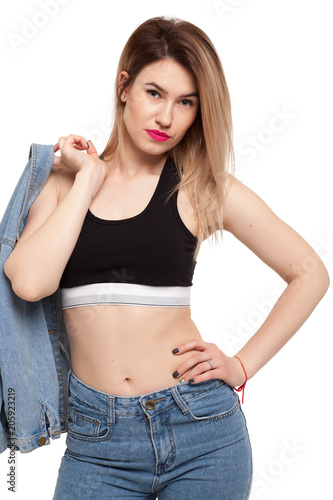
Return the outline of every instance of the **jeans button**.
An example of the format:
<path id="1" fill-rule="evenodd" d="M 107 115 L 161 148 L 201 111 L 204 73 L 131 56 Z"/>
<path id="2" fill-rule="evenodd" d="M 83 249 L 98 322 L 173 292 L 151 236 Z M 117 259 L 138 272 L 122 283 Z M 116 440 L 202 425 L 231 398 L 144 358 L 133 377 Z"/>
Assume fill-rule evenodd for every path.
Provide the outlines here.
<path id="1" fill-rule="evenodd" d="M 152 399 L 148 399 L 150 400 L 147 400 L 145 404 L 146 408 L 150 410 L 150 409 L 154 409 L 155 405 L 155 401 Z"/>

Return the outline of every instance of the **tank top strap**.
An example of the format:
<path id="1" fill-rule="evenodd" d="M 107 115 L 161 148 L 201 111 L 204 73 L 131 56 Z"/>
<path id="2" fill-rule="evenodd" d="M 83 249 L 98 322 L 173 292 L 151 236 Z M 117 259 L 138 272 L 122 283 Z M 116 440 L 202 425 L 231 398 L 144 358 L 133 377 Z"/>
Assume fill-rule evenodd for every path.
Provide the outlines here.
<path id="1" fill-rule="evenodd" d="M 161 174 L 160 180 L 157 191 L 157 195 L 154 203 L 155 207 L 164 205 L 164 202 L 174 187 L 176 186 L 180 179 L 178 171 L 176 166 L 174 162 L 171 157 L 168 157 Z M 174 200 L 176 193 L 174 193 L 170 200 Z"/>

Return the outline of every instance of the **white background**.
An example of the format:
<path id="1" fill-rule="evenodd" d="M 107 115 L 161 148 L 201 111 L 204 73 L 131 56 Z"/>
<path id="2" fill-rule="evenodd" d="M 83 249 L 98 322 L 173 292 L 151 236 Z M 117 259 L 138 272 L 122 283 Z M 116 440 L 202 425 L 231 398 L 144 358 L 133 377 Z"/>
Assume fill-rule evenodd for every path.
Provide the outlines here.
<path id="1" fill-rule="evenodd" d="M 262 198 L 277 215 L 297 231 L 318 252 L 331 274 L 333 261 L 332 192 L 332 55 L 331 2 L 323 0 L 266 0 L 184 1 L 153 2 L 148 0 L 119 2 L 102 0 L 32 1 L 19 0 L 7 3 L 0 23 L 2 33 L 0 211 L 1 217 L 28 158 L 30 143 L 55 144 L 60 136 L 75 133 L 93 141 L 100 153 L 110 133 L 114 81 L 120 53 L 131 32 L 144 20 L 159 15 L 180 17 L 194 23 L 204 30 L 214 43 L 221 58 L 232 100 L 237 171 L 236 176 Z M 244 407 L 253 449 L 254 477 L 251 500 L 328 499 L 332 493 L 332 422 L 330 392 L 332 373 L 332 326 L 329 308 L 333 291 L 332 284 L 325 297 L 290 342 L 247 384 Z M 214 342 L 229 355 L 235 354 L 263 322 L 278 295 L 284 290 L 286 283 L 231 234 L 225 231 L 223 244 L 211 248 L 206 241 L 200 251 L 192 292 L 193 318 L 206 341 Z M 65 434 L 49 445 L 25 454 L 17 453 L 17 500 L 29 498 L 45 500 L 52 499 L 60 460 L 65 450 Z M 7 490 L 8 450 L 0 455 L 0 495 L 4 500 L 13 497 Z M 275 121 L 280 131 L 270 131 L 273 116 L 285 116 Z M 255 148 L 248 143 L 255 139 L 259 147 Z"/>

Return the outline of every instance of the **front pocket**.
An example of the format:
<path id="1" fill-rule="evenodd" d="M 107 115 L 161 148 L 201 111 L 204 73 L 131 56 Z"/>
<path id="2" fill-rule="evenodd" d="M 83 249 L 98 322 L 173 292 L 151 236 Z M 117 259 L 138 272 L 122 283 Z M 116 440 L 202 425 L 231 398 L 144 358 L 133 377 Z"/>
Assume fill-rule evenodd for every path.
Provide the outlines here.
<path id="1" fill-rule="evenodd" d="M 208 390 L 197 395 L 192 398 L 186 399 L 180 398 L 186 409 L 184 412 L 191 420 L 215 420 L 229 417 L 237 410 L 240 404 L 239 398 L 235 391 L 230 386 L 223 382 L 216 387 L 210 390 Z"/>
<path id="2" fill-rule="evenodd" d="M 73 438 L 86 441 L 100 441 L 108 439 L 112 435 L 114 427 L 110 420 L 109 415 L 99 411 L 97 408 L 92 407 L 72 396 L 69 396 L 68 419 L 68 434 Z"/>

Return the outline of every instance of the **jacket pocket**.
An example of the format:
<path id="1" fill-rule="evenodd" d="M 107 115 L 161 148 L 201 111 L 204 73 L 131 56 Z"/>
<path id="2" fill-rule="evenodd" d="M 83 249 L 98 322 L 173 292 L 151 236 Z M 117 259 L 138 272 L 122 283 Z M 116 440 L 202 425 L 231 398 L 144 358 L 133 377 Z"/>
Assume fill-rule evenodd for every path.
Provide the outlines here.
<path id="1" fill-rule="evenodd" d="M 184 398 L 180 397 L 184 406 L 186 409 L 184 413 L 187 415 L 190 420 L 205 421 L 221 419 L 226 418 L 234 414 L 239 407 L 240 403 L 239 397 L 232 387 L 228 386 L 223 380 L 220 384 L 213 389 L 209 389 L 191 398 Z"/>
<path id="2" fill-rule="evenodd" d="M 114 424 L 111 423 L 110 414 L 103 412 L 72 396 L 69 396 L 68 419 L 68 434 L 73 438 L 85 441 L 102 441 L 108 439 L 113 434 Z"/>

